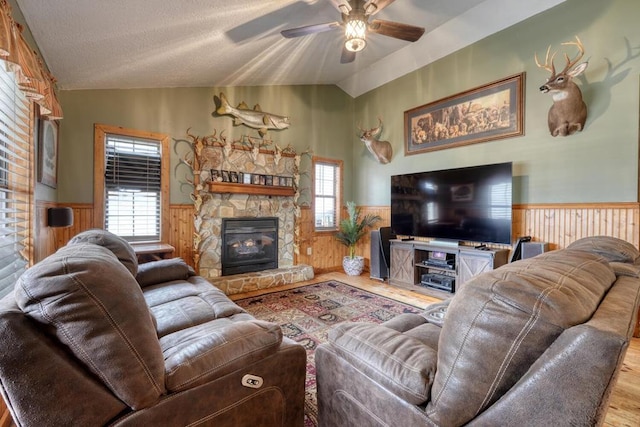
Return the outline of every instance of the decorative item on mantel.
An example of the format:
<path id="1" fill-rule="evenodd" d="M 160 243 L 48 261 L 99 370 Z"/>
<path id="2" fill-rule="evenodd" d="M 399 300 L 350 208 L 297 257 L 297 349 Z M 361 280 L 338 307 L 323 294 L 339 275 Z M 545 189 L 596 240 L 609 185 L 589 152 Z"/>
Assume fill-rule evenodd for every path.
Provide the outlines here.
<path id="1" fill-rule="evenodd" d="M 188 128 L 186 139 L 176 139 L 174 149 L 180 157 L 180 165 L 188 166 L 193 177 L 186 176 L 180 184 L 191 187 L 190 197 L 194 203 L 194 218 L 193 255 L 195 266 L 201 275 L 210 278 L 220 276 L 220 256 L 221 251 L 220 226 L 221 218 L 237 216 L 278 216 L 281 221 L 284 239 L 282 243 L 284 264 L 293 263 L 293 254 L 298 253 L 299 225 L 300 210 L 297 205 L 299 194 L 299 174 L 300 157 L 290 145 L 284 148 L 270 140 L 243 135 L 234 141 L 214 131 L 212 135 L 202 137 L 191 134 Z M 178 152 L 178 148 L 184 142 L 191 149 L 183 155 Z M 291 185 L 273 185 L 273 175 L 278 176 L 278 181 Z M 245 181 L 245 177 L 258 178 L 258 185 Z M 271 186 L 266 185 L 266 176 L 271 176 Z M 264 183 L 259 182 L 262 176 Z"/>
<path id="2" fill-rule="evenodd" d="M 388 164 L 391 160 L 393 153 L 391 144 L 387 141 L 380 141 L 378 138 L 382 130 L 382 121 L 380 117 L 378 117 L 379 124 L 378 127 L 367 130 L 362 129 L 358 124 L 358 128 L 360 131 L 359 138 L 379 163 L 384 164 Z"/>
<path id="3" fill-rule="evenodd" d="M 346 274 L 352 276 L 357 276 L 361 274 L 364 268 L 364 257 L 355 255 L 355 248 L 357 243 L 366 233 L 368 229 L 382 219 L 380 216 L 369 214 L 360 219 L 360 211 L 356 206 L 354 201 L 348 201 L 347 206 L 348 218 L 344 219 L 340 222 L 339 231 L 335 236 L 337 240 L 349 249 L 349 255 L 343 257 L 343 267 Z"/>
<path id="4" fill-rule="evenodd" d="M 566 64 L 562 72 L 556 73 L 553 61 L 557 51 L 550 56 L 551 45 L 547 50 L 544 65 L 540 64 L 536 53 L 534 57 L 537 66 L 550 72 L 547 82 L 539 88 L 542 93 L 551 93 L 553 104 L 548 113 L 548 127 L 552 136 L 566 136 L 583 130 L 587 117 L 587 109 L 579 87 L 571 80 L 584 72 L 588 65 L 588 61 L 575 66 L 584 54 L 584 47 L 577 35 L 574 41 L 560 43 L 565 46 L 576 46 L 579 52 L 573 60 L 565 53 Z"/>
<path id="5" fill-rule="evenodd" d="M 214 101 L 216 108 L 215 112 L 219 115 L 231 115 L 234 119 L 234 125 L 238 125 L 243 124 L 249 127 L 256 129 L 263 138 L 268 129 L 285 129 L 289 127 L 290 121 L 289 117 L 266 112 L 263 112 L 258 103 L 251 110 L 244 101 L 239 104 L 235 108 L 231 106 L 224 93 L 220 93 L 220 97 L 214 96 Z"/>

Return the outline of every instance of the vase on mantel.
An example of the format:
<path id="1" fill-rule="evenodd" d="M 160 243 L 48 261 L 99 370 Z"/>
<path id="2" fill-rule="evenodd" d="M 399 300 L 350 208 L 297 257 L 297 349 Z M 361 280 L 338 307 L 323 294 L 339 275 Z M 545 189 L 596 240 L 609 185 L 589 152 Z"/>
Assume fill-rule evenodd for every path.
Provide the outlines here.
<path id="1" fill-rule="evenodd" d="M 343 257 L 343 268 L 346 274 L 350 276 L 359 276 L 362 272 L 364 268 L 364 256 L 353 256 L 355 257 L 348 256 Z"/>

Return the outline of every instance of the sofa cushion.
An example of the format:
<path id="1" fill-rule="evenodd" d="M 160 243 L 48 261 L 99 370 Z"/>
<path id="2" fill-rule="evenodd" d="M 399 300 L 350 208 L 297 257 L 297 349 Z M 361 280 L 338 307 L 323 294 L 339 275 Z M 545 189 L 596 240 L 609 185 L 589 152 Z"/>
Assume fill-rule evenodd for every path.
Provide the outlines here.
<path id="1" fill-rule="evenodd" d="M 581 250 L 600 255 L 604 257 L 611 262 L 619 262 L 632 263 L 638 259 L 640 254 L 637 248 L 630 243 L 620 239 L 608 236 L 592 236 L 579 239 L 567 246 L 567 249 Z"/>
<path id="2" fill-rule="evenodd" d="M 165 392 L 164 381 L 164 361 L 151 316 L 140 288 L 134 278 L 109 249 L 94 244 L 77 243 L 66 246 L 26 271 L 17 282 L 15 292 L 17 304 L 28 316 L 45 325 L 79 359 L 119 398 L 134 410 L 150 406 Z"/>
<path id="3" fill-rule="evenodd" d="M 436 351 L 417 339 L 384 326 L 362 323 L 345 322 L 338 325 L 330 330 L 328 337 L 336 352 L 356 368 L 373 380 L 381 384 L 400 398 L 412 404 L 421 404 L 428 400 L 433 379 L 436 369 Z"/>
<path id="4" fill-rule="evenodd" d="M 138 267 L 137 257 L 133 248 L 126 240 L 114 234 L 102 229 L 91 229 L 80 233 L 73 237 L 66 245 L 72 245 L 80 243 L 92 243 L 109 249 L 134 277 L 136 276 Z"/>
<path id="5" fill-rule="evenodd" d="M 166 381 L 167 389 L 172 392 L 191 388 L 227 374 L 242 367 L 246 367 L 276 352 L 282 341 L 282 330 L 277 324 L 256 320 L 234 322 L 227 318 L 212 321 L 165 336 L 160 340 L 166 361 Z"/>
<path id="6" fill-rule="evenodd" d="M 144 287 L 174 280 L 185 280 L 191 275 L 193 275 L 193 271 L 182 258 L 172 258 L 148 262 L 139 265 L 137 270 L 136 279 L 140 286 Z"/>
<path id="7" fill-rule="evenodd" d="M 154 285 L 145 286 L 142 290 L 149 307 L 153 307 L 183 298 L 189 296 L 194 296 L 213 289 L 218 290 L 213 285 L 200 276 L 191 276 L 186 280 L 180 280 L 165 282 Z M 218 291 L 223 294 L 222 291 Z"/>
<path id="8" fill-rule="evenodd" d="M 592 316 L 604 295 L 615 280 L 615 275 L 604 258 L 584 251 L 563 250 L 545 253 L 534 258 L 516 262 L 478 276 L 465 284 L 451 300 L 440 337 L 438 353 L 438 367 L 431 393 L 432 398 L 427 407 L 427 414 L 437 425 L 463 425 L 502 396 L 529 368 L 563 330 L 586 321 Z"/>
<path id="9" fill-rule="evenodd" d="M 192 296 L 187 296 L 152 307 L 151 310 L 157 321 L 157 333 L 159 338 L 179 330 L 205 323 L 218 318 L 229 317 L 241 313 L 246 313 L 246 311 L 234 303 L 221 291 L 213 287 L 209 290 Z"/>

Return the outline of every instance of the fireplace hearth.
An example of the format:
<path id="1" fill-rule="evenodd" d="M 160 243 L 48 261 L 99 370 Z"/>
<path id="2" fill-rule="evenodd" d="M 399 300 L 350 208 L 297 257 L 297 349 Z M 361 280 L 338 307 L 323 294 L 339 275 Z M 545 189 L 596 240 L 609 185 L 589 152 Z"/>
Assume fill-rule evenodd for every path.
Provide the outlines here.
<path id="1" fill-rule="evenodd" d="M 278 217 L 263 217 L 259 218 L 222 218 L 222 248 L 221 261 L 222 267 L 221 272 L 223 276 L 246 273 L 278 268 Z"/>

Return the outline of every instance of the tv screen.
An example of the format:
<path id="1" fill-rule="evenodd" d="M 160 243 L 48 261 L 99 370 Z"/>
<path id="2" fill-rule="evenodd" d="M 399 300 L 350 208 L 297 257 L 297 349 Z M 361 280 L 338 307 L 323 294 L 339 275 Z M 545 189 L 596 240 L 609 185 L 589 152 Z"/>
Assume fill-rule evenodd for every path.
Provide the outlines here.
<path id="1" fill-rule="evenodd" d="M 512 206 L 512 163 L 503 163 L 461 168 L 397 175 L 391 176 L 391 226 L 394 232 L 399 235 L 473 242 L 511 244 Z"/>

